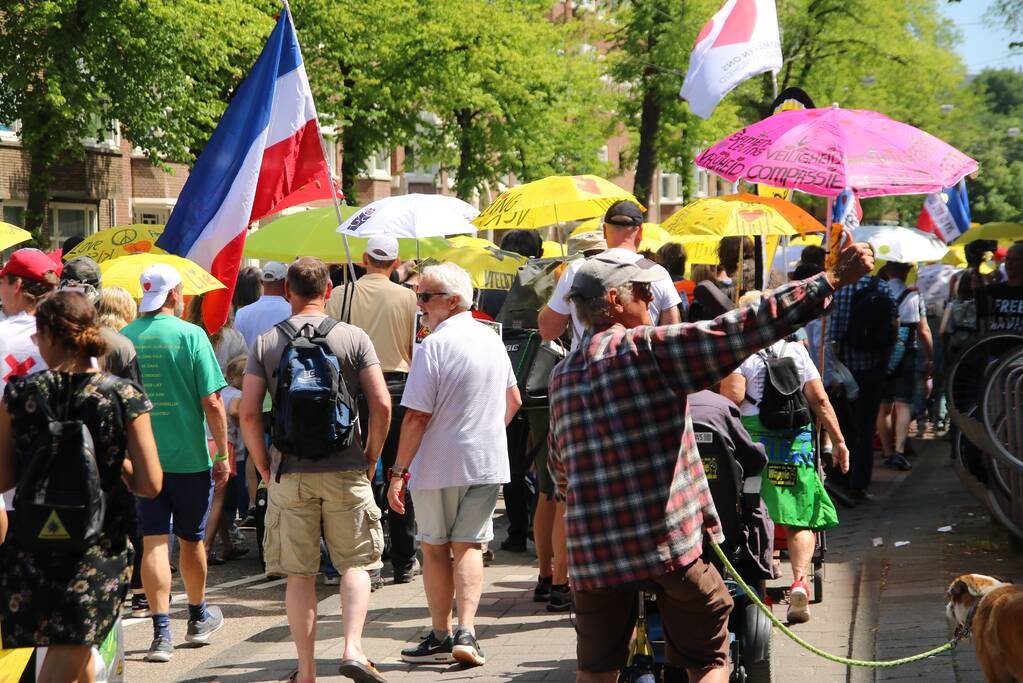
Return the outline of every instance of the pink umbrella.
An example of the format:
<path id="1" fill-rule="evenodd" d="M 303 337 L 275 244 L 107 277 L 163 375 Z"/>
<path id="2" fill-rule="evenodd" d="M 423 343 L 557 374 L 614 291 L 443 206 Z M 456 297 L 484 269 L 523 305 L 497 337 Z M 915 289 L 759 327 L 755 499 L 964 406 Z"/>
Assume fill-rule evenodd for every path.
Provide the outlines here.
<path id="1" fill-rule="evenodd" d="M 696 164 L 733 182 L 741 178 L 749 182 L 799 190 L 814 195 L 835 196 L 850 187 L 858 197 L 939 192 L 954 185 L 965 176 L 978 168 L 977 162 L 943 141 L 923 131 L 873 111 L 831 108 L 782 111 L 734 133 L 701 153 L 696 159 Z"/>

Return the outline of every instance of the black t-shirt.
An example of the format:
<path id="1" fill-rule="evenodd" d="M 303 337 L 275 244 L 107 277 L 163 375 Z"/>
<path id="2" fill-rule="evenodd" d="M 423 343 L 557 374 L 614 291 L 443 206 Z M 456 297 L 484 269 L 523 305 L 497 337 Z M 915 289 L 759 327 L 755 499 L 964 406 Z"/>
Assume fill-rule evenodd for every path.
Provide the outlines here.
<path id="1" fill-rule="evenodd" d="M 978 317 L 980 321 L 982 330 L 990 332 L 1012 332 L 1023 333 L 1023 286 L 1015 286 L 1003 282 L 985 287 L 977 299 Z"/>

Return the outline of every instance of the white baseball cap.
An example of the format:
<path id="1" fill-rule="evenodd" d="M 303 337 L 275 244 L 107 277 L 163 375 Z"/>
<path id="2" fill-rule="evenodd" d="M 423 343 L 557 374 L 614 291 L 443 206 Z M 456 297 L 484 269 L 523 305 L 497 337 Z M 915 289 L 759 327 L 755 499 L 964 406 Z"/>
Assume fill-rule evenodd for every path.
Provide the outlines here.
<path id="1" fill-rule="evenodd" d="M 370 257 L 382 261 L 393 261 L 398 258 L 399 252 L 399 245 L 396 238 L 388 236 L 371 236 L 368 240 L 366 252 Z"/>
<path id="2" fill-rule="evenodd" d="M 283 263 L 275 261 L 267 261 L 262 267 L 262 281 L 269 282 L 277 282 L 286 279 L 288 268 Z"/>
<path id="3" fill-rule="evenodd" d="M 139 305 L 139 311 L 145 313 L 157 310 L 163 306 L 166 300 L 168 293 L 182 283 L 182 278 L 176 269 L 168 264 L 158 263 L 146 269 L 140 277 L 140 283 L 144 294 Z"/>

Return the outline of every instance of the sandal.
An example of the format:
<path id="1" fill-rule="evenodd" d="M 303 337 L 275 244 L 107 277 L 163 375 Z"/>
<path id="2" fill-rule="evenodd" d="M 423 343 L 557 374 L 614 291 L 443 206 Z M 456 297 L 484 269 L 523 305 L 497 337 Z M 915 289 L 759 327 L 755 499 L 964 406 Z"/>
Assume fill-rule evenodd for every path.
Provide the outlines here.
<path id="1" fill-rule="evenodd" d="M 364 664 L 355 660 L 348 659 L 340 661 L 339 674 L 353 680 L 357 683 L 386 683 L 386 680 L 372 662 L 368 661 Z"/>
<path id="2" fill-rule="evenodd" d="M 207 558 L 207 565 L 217 566 L 226 564 L 226 560 L 221 557 L 215 553 L 210 553 Z"/>

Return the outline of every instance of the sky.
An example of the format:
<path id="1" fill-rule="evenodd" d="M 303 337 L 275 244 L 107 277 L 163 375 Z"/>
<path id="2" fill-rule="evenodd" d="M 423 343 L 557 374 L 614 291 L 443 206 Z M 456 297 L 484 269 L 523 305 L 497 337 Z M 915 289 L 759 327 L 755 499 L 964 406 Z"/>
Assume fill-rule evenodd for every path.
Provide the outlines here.
<path id="1" fill-rule="evenodd" d="M 962 39 L 958 47 L 958 51 L 965 61 L 969 73 L 974 74 L 985 68 L 1014 67 L 1023 68 L 1023 51 L 1015 55 L 1010 55 L 1008 45 L 1014 38 L 1010 33 L 985 21 L 984 14 L 987 8 L 993 4 L 993 0 L 963 0 L 957 3 L 941 2 L 942 12 L 958 26 Z"/>

